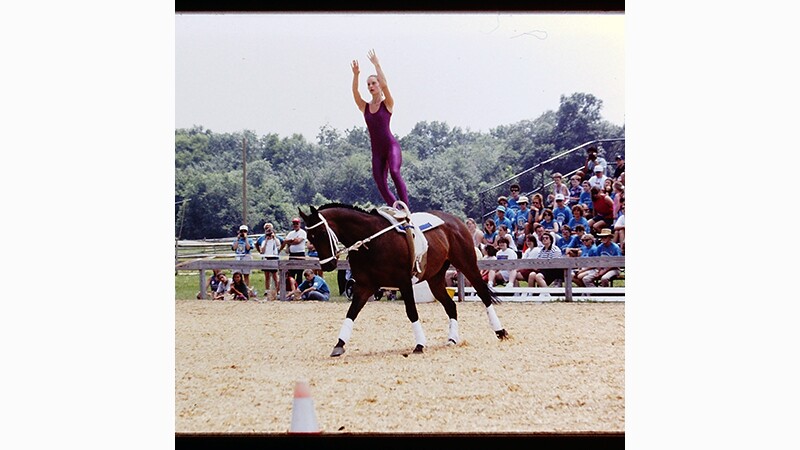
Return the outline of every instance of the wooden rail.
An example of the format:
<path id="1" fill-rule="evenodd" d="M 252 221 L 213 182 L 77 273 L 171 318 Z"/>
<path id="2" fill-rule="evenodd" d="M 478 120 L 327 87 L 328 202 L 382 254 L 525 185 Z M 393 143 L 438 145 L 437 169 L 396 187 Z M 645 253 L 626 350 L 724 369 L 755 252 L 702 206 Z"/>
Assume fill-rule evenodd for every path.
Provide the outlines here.
<path id="1" fill-rule="evenodd" d="M 277 270 L 279 274 L 279 298 L 286 298 L 285 280 L 286 272 L 293 270 L 314 269 L 321 269 L 318 258 L 308 258 L 265 260 L 256 259 L 250 260 L 220 259 L 212 257 L 204 259 L 199 259 L 176 264 L 176 270 L 198 270 L 200 274 L 200 298 L 204 300 L 206 291 L 206 280 L 205 271 L 213 269 L 250 270 Z M 572 279 L 572 269 L 584 267 L 625 267 L 625 261 L 624 257 L 565 257 L 550 259 L 485 260 L 478 260 L 478 267 L 483 270 L 542 269 L 564 269 L 564 288 L 566 301 L 572 301 L 573 292 Z M 459 273 L 457 292 L 459 300 L 463 300 L 465 296 L 464 290 L 465 286 L 463 275 Z M 337 264 L 337 270 L 346 270 L 350 268 L 348 260 L 339 260 Z"/>

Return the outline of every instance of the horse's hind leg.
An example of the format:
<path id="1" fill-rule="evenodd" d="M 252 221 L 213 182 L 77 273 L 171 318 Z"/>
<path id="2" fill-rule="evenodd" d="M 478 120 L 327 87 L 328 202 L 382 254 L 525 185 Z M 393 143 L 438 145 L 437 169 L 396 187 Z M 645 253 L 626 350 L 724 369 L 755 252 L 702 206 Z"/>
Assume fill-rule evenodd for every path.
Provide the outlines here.
<path id="1" fill-rule="evenodd" d="M 344 346 L 349 340 L 353 329 L 354 321 L 368 300 L 373 294 L 369 288 L 356 283 L 353 289 L 353 299 L 347 313 L 339 333 L 338 340 L 330 356 L 334 357 L 342 355 L 345 351 Z"/>
<path id="2" fill-rule="evenodd" d="M 457 267 L 470 282 L 485 305 L 488 318 L 491 328 L 495 331 L 497 338 L 503 340 L 509 337 L 507 331 L 503 328 L 494 308 L 493 303 L 493 294 L 481 276 L 477 266 L 468 265 L 464 267 Z"/>
<path id="3" fill-rule="evenodd" d="M 441 271 L 427 280 L 431 291 L 434 296 L 444 308 L 449 318 L 448 344 L 456 344 L 460 341 L 458 331 L 457 312 L 457 308 L 455 303 L 446 291 L 445 276 L 449 264 L 445 264 Z"/>
<path id="4" fill-rule="evenodd" d="M 413 292 L 413 288 L 409 280 L 409 282 L 399 286 L 400 292 L 404 301 L 405 308 L 407 316 L 411 323 L 416 343 L 413 353 L 422 353 L 426 343 L 426 338 L 420 322 Z"/>

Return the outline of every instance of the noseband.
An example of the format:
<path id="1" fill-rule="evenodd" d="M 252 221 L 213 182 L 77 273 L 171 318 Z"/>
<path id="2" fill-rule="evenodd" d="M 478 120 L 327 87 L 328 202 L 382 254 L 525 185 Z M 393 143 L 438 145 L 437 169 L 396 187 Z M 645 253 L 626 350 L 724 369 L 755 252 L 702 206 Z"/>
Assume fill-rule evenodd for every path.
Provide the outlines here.
<path id="1" fill-rule="evenodd" d="M 320 265 L 324 264 L 330 261 L 338 258 L 340 254 L 349 252 L 350 251 L 356 251 L 361 247 L 373 239 L 397 227 L 397 224 L 392 224 L 369 237 L 363 240 L 358 241 L 349 247 L 339 250 L 338 247 L 341 244 L 336 234 L 330 227 L 326 219 L 321 213 L 317 213 L 321 221 L 314 225 L 307 227 L 307 230 L 315 228 L 323 224 L 326 230 L 332 256 L 319 261 Z"/>

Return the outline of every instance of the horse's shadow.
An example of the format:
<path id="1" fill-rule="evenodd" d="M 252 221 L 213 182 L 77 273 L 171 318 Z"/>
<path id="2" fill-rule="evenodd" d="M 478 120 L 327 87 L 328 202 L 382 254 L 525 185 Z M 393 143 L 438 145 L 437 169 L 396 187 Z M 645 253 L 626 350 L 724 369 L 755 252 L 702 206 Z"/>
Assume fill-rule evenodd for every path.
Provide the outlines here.
<path id="1" fill-rule="evenodd" d="M 357 349 L 347 351 L 342 357 L 346 357 L 349 359 L 358 358 L 363 359 L 377 357 L 385 357 L 400 356 L 406 358 L 421 356 L 424 357 L 426 354 L 435 353 L 442 351 L 454 350 L 468 345 L 464 340 L 457 345 L 443 343 L 425 346 L 424 352 L 420 354 L 413 354 L 413 346 L 405 350 L 398 350 L 397 348 L 380 350 L 364 351 L 360 351 Z"/>

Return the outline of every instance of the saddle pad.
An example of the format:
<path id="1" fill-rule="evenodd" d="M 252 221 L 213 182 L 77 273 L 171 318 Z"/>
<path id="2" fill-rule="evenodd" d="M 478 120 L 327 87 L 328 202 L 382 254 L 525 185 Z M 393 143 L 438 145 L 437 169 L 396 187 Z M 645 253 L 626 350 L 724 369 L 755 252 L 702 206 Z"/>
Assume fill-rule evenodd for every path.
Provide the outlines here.
<path id="1" fill-rule="evenodd" d="M 423 233 L 427 231 L 443 224 L 443 220 L 437 216 L 426 212 L 417 212 L 410 215 L 411 224 L 417 229 L 423 232 Z M 401 233 L 406 233 L 397 219 L 393 217 L 393 213 L 396 209 L 386 206 L 378 208 L 378 212 L 392 224 L 398 225 L 394 229 Z"/>

